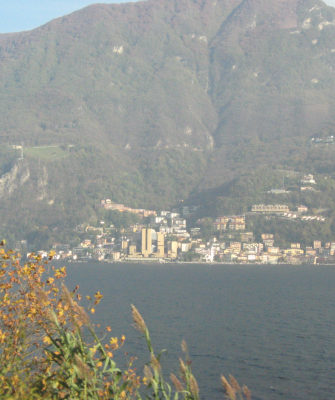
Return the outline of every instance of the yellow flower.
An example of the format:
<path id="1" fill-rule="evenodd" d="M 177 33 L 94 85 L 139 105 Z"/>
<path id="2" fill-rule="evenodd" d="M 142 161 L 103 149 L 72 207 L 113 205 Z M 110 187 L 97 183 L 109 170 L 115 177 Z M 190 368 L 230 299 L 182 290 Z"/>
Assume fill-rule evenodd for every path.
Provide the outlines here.
<path id="1" fill-rule="evenodd" d="M 48 256 L 49 258 L 53 258 L 56 254 L 56 252 L 52 250 L 53 251 L 50 251 Z"/>
<path id="2" fill-rule="evenodd" d="M 143 383 L 144 385 L 148 385 L 149 382 L 147 377 L 143 377 Z"/>
<path id="3" fill-rule="evenodd" d="M 43 338 L 43 342 L 48 345 L 50 345 L 52 342 L 50 338 L 48 337 L 50 336 L 46 336 Z"/>
<path id="4" fill-rule="evenodd" d="M 93 315 L 95 313 L 95 309 L 92 307 L 90 311 Z"/>
<path id="5" fill-rule="evenodd" d="M 110 340 L 110 344 L 114 350 L 118 348 L 119 347 L 118 342 L 118 338 L 116 337 L 112 337 Z"/>
<path id="6" fill-rule="evenodd" d="M 92 356 L 94 356 L 95 352 L 96 354 L 97 348 L 96 347 L 92 347 L 90 348 L 89 349 L 89 350 Z"/>
<path id="7" fill-rule="evenodd" d="M 98 304 L 101 300 L 103 297 L 103 296 L 100 292 L 99 290 L 94 296 L 95 298 L 95 304 Z"/>
<path id="8" fill-rule="evenodd" d="M 55 278 L 58 279 L 62 277 L 62 275 L 59 269 L 57 269 L 54 274 Z"/>
<path id="9" fill-rule="evenodd" d="M 56 269 L 55 273 L 54 274 L 54 275 L 56 279 L 63 278 L 66 276 L 66 267 L 61 267 L 63 268 Z"/>

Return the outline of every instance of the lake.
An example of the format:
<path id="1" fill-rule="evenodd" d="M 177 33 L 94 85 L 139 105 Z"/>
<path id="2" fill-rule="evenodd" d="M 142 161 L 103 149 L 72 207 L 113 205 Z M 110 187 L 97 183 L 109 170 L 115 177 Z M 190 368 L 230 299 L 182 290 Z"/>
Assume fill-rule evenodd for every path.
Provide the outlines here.
<path id="1" fill-rule="evenodd" d="M 97 310 L 94 321 L 113 327 L 112 336 L 127 335 L 126 345 L 123 350 L 140 357 L 137 363 L 139 369 L 148 358 L 145 343 L 141 336 L 132 326 L 130 304 L 135 304 L 143 316 L 149 328 L 156 350 L 167 349 L 162 359 L 163 369 L 167 372 L 178 371 L 178 358 L 181 354 L 180 343 L 184 338 L 188 344 L 194 373 L 199 383 L 201 398 L 207 400 L 216 400 L 224 398 L 220 383 L 220 374 L 232 374 L 251 389 L 254 400 L 327 400 L 335 398 L 334 380 L 335 374 L 335 267 L 291 266 L 168 264 L 121 264 L 83 263 L 68 265 L 67 283 L 70 289 L 78 283 L 82 294 L 92 294 L 99 289 L 105 296 Z"/>

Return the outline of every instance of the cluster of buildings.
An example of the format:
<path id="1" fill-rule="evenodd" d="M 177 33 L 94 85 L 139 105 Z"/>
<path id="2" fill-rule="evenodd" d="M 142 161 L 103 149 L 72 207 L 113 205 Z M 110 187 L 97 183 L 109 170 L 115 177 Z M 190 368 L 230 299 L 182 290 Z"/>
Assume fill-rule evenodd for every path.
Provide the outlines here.
<path id="1" fill-rule="evenodd" d="M 99 261 L 138 261 L 145 260 L 160 261 L 177 260 L 181 251 L 186 252 L 191 248 L 190 241 L 191 235 L 186 228 L 186 219 L 181 217 L 179 213 L 167 211 L 161 211 L 158 216 L 156 211 L 152 214 L 147 214 L 148 220 L 146 224 L 139 223 L 132 225 L 127 229 L 118 230 L 112 226 L 106 227 L 102 220 L 99 227 L 87 226 L 80 232 L 88 238 L 83 240 L 80 245 L 72 249 L 67 245 L 59 244 L 55 244 L 52 249 L 56 251 L 56 259 L 69 259 L 74 261 L 91 259 L 95 259 Z M 200 229 L 194 229 L 198 233 Z"/>
<path id="2" fill-rule="evenodd" d="M 310 191 L 315 192 L 317 191 L 316 187 L 317 183 L 313 175 L 311 174 L 305 174 L 300 180 L 296 189 L 300 190 L 302 192 Z M 273 195 L 279 195 L 291 193 L 291 190 L 288 190 L 283 187 L 284 188 L 278 189 L 274 188 L 266 192 Z"/>
<path id="3" fill-rule="evenodd" d="M 267 218 L 277 218 L 287 220 L 299 220 L 309 222 L 325 222 L 326 218 L 320 215 L 311 215 L 307 206 L 300 205 L 291 210 L 287 204 L 253 204 L 245 215 L 226 215 L 220 216 L 210 222 L 210 230 L 208 224 L 208 218 L 197 220 L 196 226 L 188 227 L 187 222 L 192 215 L 197 211 L 197 207 L 189 206 L 181 206 L 180 212 L 162 211 L 158 212 L 153 210 L 131 208 L 119 203 L 114 203 L 108 198 L 100 201 L 100 207 L 106 210 L 132 213 L 142 217 L 141 222 L 132 225 L 126 229 L 116 229 L 113 225 L 107 226 L 104 221 L 100 221 L 99 226 L 84 226 L 79 234 L 83 239 L 78 246 L 71 248 L 66 244 L 56 244 L 52 247 L 56 253 L 56 259 L 79 261 L 93 260 L 112 262 L 126 261 L 130 262 L 153 261 L 165 262 L 174 261 L 238 263 L 291 264 L 302 264 L 335 263 L 335 242 L 327 242 L 322 244 L 320 240 L 315 240 L 311 246 L 304 246 L 300 243 L 290 243 L 286 248 L 280 248 L 275 241 L 275 235 L 270 232 L 256 235 L 248 230 L 247 218 L 253 215 L 263 215 Z M 312 174 L 308 174 L 301 177 L 298 184 L 301 191 L 308 190 L 315 190 L 316 180 Z M 273 189 L 274 194 L 289 193 L 284 189 Z M 48 254 L 41 252 L 42 256 Z"/>
<path id="4" fill-rule="evenodd" d="M 299 205 L 295 211 L 291 211 L 288 205 L 280 204 L 259 204 L 251 206 L 251 213 L 258 214 L 266 215 L 270 215 L 285 219 L 308 221 L 310 222 L 314 221 L 323 222 L 327 221 L 325 217 L 321 215 L 308 215 L 308 207 L 304 205 Z"/>
<path id="5" fill-rule="evenodd" d="M 304 264 L 335 263 L 335 242 L 328 242 L 323 245 L 320 240 L 314 241 L 312 245 L 304 248 L 300 243 L 292 243 L 286 248 L 276 247 L 274 235 L 270 233 L 262 234 L 260 240 L 256 240 L 253 232 L 249 232 L 229 229 L 221 236 L 213 236 L 207 241 L 201 237 L 201 228 L 193 228 L 183 236 L 176 236 L 168 234 L 158 228 L 144 227 L 137 223 L 119 236 L 111 232 L 98 232 L 94 239 L 85 239 L 79 246 L 72 249 L 67 245 L 56 244 L 53 248 L 56 252 L 56 259 L 64 259 L 76 261 L 86 261 L 92 259 L 99 261 L 126 261 L 130 262 L 153 261 L 167 262 L 172 261 L 213 262 L 246 264 L 251 263 L 276 264 L 282 263 L 287 264 Z"/>
<path id="6" fill-rule="evenodd" d="M 335 242 L 328 242 L 323 247 L 321 241 L 314 241 L 312 246 L 302 247 L 301 243 L 291 243 L 288 248 L 281 248 L 275 245 L 274 235 L 266 233 L 261 235 L 261 240 L 256 242 L 252 232 L 246 232 L 240 234 L 240 240 L 223 241 L 214 239 L 206 246 L 200 245 L 195 251 L 202 255 L 202 261 L 246 264 L 250 263 L 271 264 L 308 264 L 331 263 L 335 263 Z"/>
<path id="7" fill-rule="evenodd" d="M 105 200 L 101 200 L 101 205 L 104 209 L 109 210 L 121 212 L 128 212 L 136 214 L 143 217 L 153 216 L 157 215 L 156 211 L 152 210 L 140 209 L 136 209 L 128 207 L 123 204 L 113 203 L 111 199 L 103 199 Z"/>
<path id="8" fill-rule="evenodd" d="M 82 233 L 86 238 L 76 247 L 71 249 L 68 245 L 55 244 L 53 248 L 56 253 L 56 259 L 64 259 L 76 261 L 84 261 L 91 260 L 115 262 L 122 261 L 135 262 L 148 261 L 165 262 L 174 261 L 238 263 L 289 264 L 300 264 L 335 263 L 335 241 L 323 244 L 318 240 L 313 242 L 312 246 L 303 248 L 300 243 L 291 243 L 286 249 L 276 246 L 274 233 L 264 233 L 257 239 L 253 232 L 247 232 L 246 215 L 232 216 L 220 216 L 213 221 L 211 238 L 204 238 L 202 220 L 198 220 L 199 226 L 188 228 L 186 219 L 177 212 L 163 211 L 148 216 L 145 224 L 138 223 L 131 226 L 127 229 L 118 230 L 112 226 L 106 227 L 102 220 L 99 227 L 86 226 Z M 253 207 L 254 212 L 274 213 L 287 211 L 285 206 L 258 205 Z"/>

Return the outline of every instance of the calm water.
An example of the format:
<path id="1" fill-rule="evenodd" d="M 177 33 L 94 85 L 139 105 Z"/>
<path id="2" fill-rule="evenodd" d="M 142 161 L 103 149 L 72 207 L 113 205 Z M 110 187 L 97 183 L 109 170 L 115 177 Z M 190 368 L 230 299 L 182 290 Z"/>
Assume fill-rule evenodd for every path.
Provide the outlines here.
<path id="1" fill-rule="evenodd" d="M 130 303 L 135 304 L 144 317 L 150 329 L 156 351 L 165 348 L 169 351 L 163 358 L 163 368 L 169 372 L 178 369 L 177 363 L 182 338 L 187 341 L 193 363 L 193 370 L 199 382 L 202 399 L 215 400 L 224 398 L 219 381 L 220 373 L 232 374 L 251 389 L 255 400 L 318 400 L 335 399 L 335 267 L 325 267 L 196 265 L 86 264 L 69 264 L 68 269 L 68 283 L 70 287 L 79 282 L 83 295 L 100 289 L 105 296 L 97 312 L 97 320 L 113 328 L 113 335 L 127 334 L 125 350 L 132 354 L 140 355 L 138 367 L 146 361 L 145 344 L 139 333 L 131 326 Z"/>

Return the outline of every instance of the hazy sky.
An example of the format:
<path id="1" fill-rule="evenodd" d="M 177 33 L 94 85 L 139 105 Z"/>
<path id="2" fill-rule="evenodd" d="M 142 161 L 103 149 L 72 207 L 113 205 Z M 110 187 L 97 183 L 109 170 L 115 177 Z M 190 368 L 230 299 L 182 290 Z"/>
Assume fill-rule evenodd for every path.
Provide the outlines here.
<path id="1" fill-rule="evenodd" d="M 108 3 L 125 2 L 129 0 L 126 0 L 61 0 L 0 0 L 0 33 L 10 32 L 14 32 L 32 29 L 44 24 L 53 19 L 72 12 L 93 3 Z M 335 7 L 335 0 L 325 0 L 326 3 Z"/>
<path id="2" fill-rule="evenodd" d="M 98 3 L 120 3 L 130 1 L 128 0 L 0 0 L 0 33 L 10 32 L 14 32 L 32 29 L 44 24 L 53 19 L 70 13 L 91 4 Z"/>

